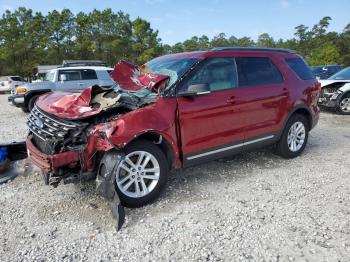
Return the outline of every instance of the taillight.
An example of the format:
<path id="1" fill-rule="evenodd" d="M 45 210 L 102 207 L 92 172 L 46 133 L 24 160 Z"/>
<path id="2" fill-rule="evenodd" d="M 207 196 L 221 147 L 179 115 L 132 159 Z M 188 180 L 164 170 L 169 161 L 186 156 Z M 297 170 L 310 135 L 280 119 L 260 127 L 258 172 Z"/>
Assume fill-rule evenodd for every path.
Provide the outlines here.
<path id="1" fill-rule="evenodd" d="M 316 82 L 315 84 L 315 88 L 319 91 L 321 90 L 321 83 L 320 82 Z"/>

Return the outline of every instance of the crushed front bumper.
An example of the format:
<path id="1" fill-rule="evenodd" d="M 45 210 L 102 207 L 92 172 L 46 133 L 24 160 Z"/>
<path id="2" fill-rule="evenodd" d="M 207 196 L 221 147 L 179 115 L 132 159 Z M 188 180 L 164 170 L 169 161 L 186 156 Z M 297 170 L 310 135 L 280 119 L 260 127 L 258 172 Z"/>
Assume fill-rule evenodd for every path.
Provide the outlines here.
<path id="1" fill-rule="evenodd" d="M 331 107 L 336 108 L 339 103 L 342 93 L 341 91 L 337 90 L 333 92 L 327 92 L 327 89 L 323 89 L 319 98 L 318 103 L 320 106 L 327 107 Z"/>
<path id="2" fill-rule="evenodd" d="M 74 151 L 68 151 L 56 154 L 51 155 L 43 153 L 33 144 L 32 139 L 32 135 L 28 136 L 26 143 L 28 155 L 33 163 L 37 166 L 43 171 L 47 173 L 47 172 L 54 173 L 59 168 L 65 166 L 73 165 L 78 163 L 80 158 L 78 152 Z"/>

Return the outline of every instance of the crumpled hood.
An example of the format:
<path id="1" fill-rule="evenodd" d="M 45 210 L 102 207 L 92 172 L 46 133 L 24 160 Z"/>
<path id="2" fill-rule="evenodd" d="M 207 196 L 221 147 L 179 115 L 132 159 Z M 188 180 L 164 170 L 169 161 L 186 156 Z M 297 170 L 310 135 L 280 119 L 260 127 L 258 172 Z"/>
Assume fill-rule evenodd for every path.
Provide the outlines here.
<path id="1" fill-rule="evenodd" d="M 112 89 L 105 89 L 96 85 L 85 89 L 82 93 L 60 92 L 53 92 L 40 96 L 36 103 L 37 106 L 41 109 L 60 118 L 73 120 L 76 119 L 80 119 L 99 114 L 102 111 L 107 107 L 111 107 L 117 103 L 120 98 L 116 96 L 112 97 L 103 97 L 102 93 L 106 93 Z M 111 77 L 124 89 L 135 91 L 146 88 L 158 94 L 167 84 L 170 76 L 156 73 L 150 73 L 148 67 L 138 67 L 125 61 L 121 61 L 115 65 L 114 69 L 111 73 Z M 93 107 L 94 101 L 97 97 L 101 100 L 103 100 L 103 106 L 99 107 Z"/>
<path id="2" fill-rule="evenodd" d="M 335 83 L 349 83 L 350 81 L 350 80 L 335 80 L 328 79 L 324 80 L 319 80 L 317 81 L 321 83 L 321 87 L 327 86 L 332 84 Z"/>
<path id="3" fill-rule="evenodd" d="M 95 85 L 86 89 L 82 93 L 60 92 L 51 92 L 40 96 L 36 102 L 37 106 L 44 111 L 54 115 L 60 118 L 67 119 L 72 119 L 85 118 L 94 115 L 98 114 L 102 109 L 98 108 L 94 108 L 90 106 L 92 95 L 94 93 L 101 90 L 101 87 Z"/>
<path id="4" fill-rule="evenodd" d="M 114 69 L 110 74 L 112 79 L 117 83 L 124 89 L 135 91 L 140 90 L 146 88 L 150 89 L 150 90 L 158 93 L 166 87 L 167 82 L 170 76 L 157 73 L 152 73 L 146 66 L 138 67 L 132 64 L 125 61 L 120 61 L 115 65 Z"/>

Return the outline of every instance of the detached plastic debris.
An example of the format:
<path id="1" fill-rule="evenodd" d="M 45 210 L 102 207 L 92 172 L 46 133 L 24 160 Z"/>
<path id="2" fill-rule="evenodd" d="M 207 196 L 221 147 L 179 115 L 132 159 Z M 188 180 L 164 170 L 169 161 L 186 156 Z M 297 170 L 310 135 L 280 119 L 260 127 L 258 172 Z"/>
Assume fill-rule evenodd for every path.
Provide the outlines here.
<path id="1" fill-rule="evenodd" d="M 0 144 L 0 184 L 4 183 L 15 178 L 20 174 L 26 175 L 31 168 L 30 162 L 26 160 L 27 154 L 26 146 L 25 142 L 13 142 L 15 143 L 4 144 Z"/>

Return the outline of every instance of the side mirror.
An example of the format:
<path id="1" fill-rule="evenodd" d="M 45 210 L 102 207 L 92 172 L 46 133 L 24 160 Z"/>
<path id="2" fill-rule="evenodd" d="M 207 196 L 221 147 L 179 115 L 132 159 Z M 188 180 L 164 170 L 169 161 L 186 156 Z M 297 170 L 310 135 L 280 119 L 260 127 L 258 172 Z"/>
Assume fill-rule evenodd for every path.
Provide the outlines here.
<path id="1" fill-rule="evenodd" d="M 211 93 L 210 88 L 208 84 L 192 84 L 194 85 L 189 85 L 187 91 L 180 93 L 181 96 L 185 96 L 189 97 L 194 96 L 206 95 Z"/>
<path id="2" fill-rule="evenodd" d="M 60 77 L 60 81 L 63 82 L 67 80 L 67 76 L 65 74 L 61 74 Z"/>

